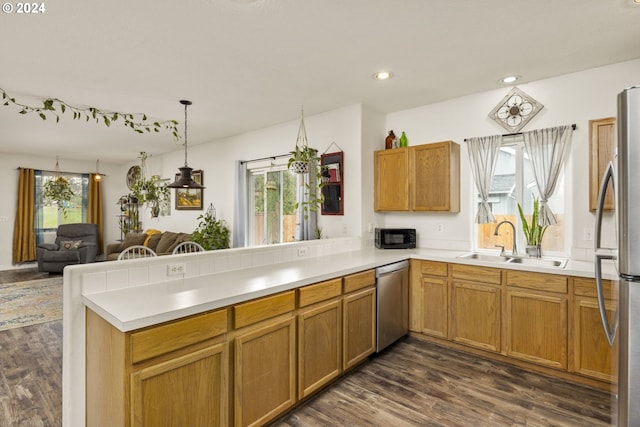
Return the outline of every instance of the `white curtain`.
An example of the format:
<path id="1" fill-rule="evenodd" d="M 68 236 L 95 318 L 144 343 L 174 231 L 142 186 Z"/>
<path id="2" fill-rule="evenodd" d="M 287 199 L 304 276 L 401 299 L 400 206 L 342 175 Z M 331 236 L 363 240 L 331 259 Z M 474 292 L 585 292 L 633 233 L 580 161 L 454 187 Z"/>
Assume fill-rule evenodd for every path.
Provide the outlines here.
<path id="1" fill-rule="evenodd" d="M 312 240 L 317 239 L 317 208 L 309 209 L 305 212 L 302 206 L 302 201 L 310 201 L 309 193 L 316 194 L 318 190 L 318 186 L 315 171 L 317 167 L 317 160 L 311 160 L 309 167 L 310 173 L 298 176 L 298 196 L 299 207 L 297 213 L 295 240 Z"/>
<path id="2" fill-rule="evenodd" d="M 247 188 L 247 163 L 242 161 L 236 161 L 236 184 L 235 193 L 236 193 L 234 210 L 233 239 L 232 247 L 236 248 L 246 246 L 247 220 L 248 189 Z"/>
<path id="3" fill-rule="evenodd" d="M 525 149 L 530 158 L 537 187 L 541 197 L 540 201 L 538 223 L 541 226 L 557 224 L 557 219 L 549 207 L 548 202 L 549 198 L 553 195 L 556 185 L 560 170 L 562 169 L 564 154 L 571 140 L 572 132 L 572 126 L 568 125 L 551 128 L 535 130 L 523 133 Z"/>
<path id="4" fill-rule="evenodd" d="M 471 165 L 474 180 L 481 199 L 475 219 L 476 223 L 481 224 L 494 222 L 495 218 L 491 210 L 488 200 L 493 175 L 498 158 L 499 151 L 502 141 L 502 135 L 496 135 L 492 136 L 471 138 L 467 140 L 467 147 Z"/>

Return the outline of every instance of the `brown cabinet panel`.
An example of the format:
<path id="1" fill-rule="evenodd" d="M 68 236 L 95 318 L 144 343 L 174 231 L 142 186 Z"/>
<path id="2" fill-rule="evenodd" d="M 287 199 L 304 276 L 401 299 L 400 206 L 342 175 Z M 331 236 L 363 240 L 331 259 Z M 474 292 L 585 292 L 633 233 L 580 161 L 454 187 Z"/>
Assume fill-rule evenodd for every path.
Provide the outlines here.
<path id="1" fill-rule="evenodd" d="M 423 274 L 435 276 L 447 276 L 448 272 L 448 264 L 443 262 L 429 261 L 421 261 L 421 273 Z"/>
<path id="2" fill-rule="evenodd" d="M 295 310 L 295 290 L 285 292 L 272 296 L 265 297 L 233 306 L 234 320 L 234 325 L 237 329 Z"/>
<path id="3" fill-rule="evenodd" d="M 131 403 L 132 412 L 131 427 L 198 426 L 224 426 L 228 424 L 227 418 L 228 380 L 228 344 L 222 343 L 135 371 L 131 376 Z"/>
<path id="4" fill-rule="evenodd" d="M 293 405 L 296 400 L 296 349 L 295 316 L 290 318 L 269 320 L 245 333 L 238 335 L 235 339 L 234 388 L 234 404 L 235 426 L 257 426 L 262 425 Z"/>
<path id="5" fill-rule="evenodd" d="M 374 154 L 374 211 L 409 211 L 409 175 L 408 148 L 399 148 L 395 149 L 376 151 Z"/>
<path id="6" fill-rule="evenodd" d="M 475 266 L 459 264 L 451 264 L 452 278 L 484 283 L 491 284 L 500 285 L 502 280 L 501 277 L 501 270 L 499 269 L 487 267 Z"/>
<path id="7" fill-rule="evenodd" d="M 566 276 L 542 273 L 539 273 L 511 270 L 506 271 L 506 285 L 536 290 L 566 294 L 568 291 L 568 279 Z"/>
<path id="8" fill-rule="evenodd" d="M 563 295 L 544 293 L 508 287 L 507 291 L 506 312 L 506 351 L 509 356 L 554 368 L 567 369 L 567 350 L 568 306 L 567 297 Z"/>
<path id="9" fill-rule="evenodd" d="M 593 120 L 589 120 L 589 132 L 590 150 L 589 165 L 590 169 L 589 178 L 589 209 L 595 212 L 596 208 L 598 194 L 602 178 L 609 162 L 614 159 L 615 129 L 615 117 Z M 613 192 L 611 186 L 610 182 L 605 200 L 604 209 L 609 210 L 613 210 Z"/>
<path id="10" fill-rule="evenodd" d="M 339 296 L 342 292 L 342 278 L 338 278 L 311 285 L 298 289 L 299 297 L 299 307 L 304 307 Z"/>
<path id="11" fill-rule="evenodd" d="M 454 280 L 452 284 L 451 307 L 450 313 L 451 337 L 453 341 L 494 352 L 501 352 L 501 288 L 498 286 Z"/>
<path id="12" fill-rule="evenodd" d="M 609 346 L 601 321 L 597 299 L 585 297 L 576 297 L 574 301 L 574 320 L 573 342 L 574 370 L 580 374 L 607 381 L 616 382 L 618 369 L 618 339 L 614 343 L 614 348 Z M 607 301 L 605 305 L 607 310 L 607 314 L 610 322 L 615 312 L 615 302 Z"/>
<path id="13" fill-rule="evenodd" d="M 336 377 L 341 373 L 342 351 L 341 333 L 342 307 L 340 299 L 324 302 L 300 311 L 298 315 L 298 397 L 301 399 L 311 394 Z"/>
<path id="14" fill-rule="evenodd" d="M 375 351 L 376 335 L 375 319 L 376 319 L 376 288 L 370 288 L 343 296 L 343 369 L 347 369 L 357 364 Z"/>
<path id="15" fill-rule="evenodd" d="M 375 285 L 375 270 L 368 270 L 362 272 L 346 276 L 343 279 L 343 283 L 344 287 L 343 292 L 346 294 L 367 287 Z"/>
<path id="16" fill-rule="evenodd" d="M 430 335 L 443 338 L 447 338 L 448 334 L 448 278 L 423 276 L 421 288 L 421 305 L 423 308 L 421 311 L 422 315 L 421 317 L 420 332 Z"/>
<path id="17" fill-rule="evenodd" d="M 459 212 L 459 145 L 451 141 L 445 141 L 436 143 L 426 144 L 410 147 L 409 160 L 410 205 L 412 211 L 438 211 Z"/>
<path id="18" fill-rule="evenodd" d="M 227 332 L 227 309 L 216 311 L 194 316 L 162 325 L 131 333 L 130 338 L 133 364 L 138 362 L 157 356 L 209 339 Z"/>

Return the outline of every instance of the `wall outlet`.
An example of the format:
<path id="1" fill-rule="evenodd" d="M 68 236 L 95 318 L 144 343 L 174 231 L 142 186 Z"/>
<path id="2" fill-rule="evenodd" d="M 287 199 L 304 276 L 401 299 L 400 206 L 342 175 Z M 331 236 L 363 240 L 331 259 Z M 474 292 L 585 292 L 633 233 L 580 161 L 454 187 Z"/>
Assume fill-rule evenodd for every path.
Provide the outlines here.
<path id="1" fill-rule="evenodd" d="M 186 270 L 186 267 L 184 263 L 180 263 L 176 264 L 169 264 L 167 267 L 167 273 L 169 276 L 178 275 L 184 274 Z"/>
<path id="2" fill-rule="evenodd" d="M 584 228 L 583 233 L 583 239 L 586 241 L 592 241 L 593 239 L 593 234 L 594 230 L 590 228 Z"/>
<path id="3" fill-rule="evenodd" d="M 300 247 L 302 248 L 298 248 L 298 256 L 301 257 L 306 257 L 307 255 L 307 247 Z"/>
<path id="4" fill-rule="evenodd" d="M 436 229 L 437 232 L 442 233 L 444 228 L 443 225 L 444 224 L 437 224 Z"/>
<path id="5" fill-rule="evenodd" d="M 0 222 L 8 222 L 9 220 L 10 219 L 6 216 L 0 216 Z"/>

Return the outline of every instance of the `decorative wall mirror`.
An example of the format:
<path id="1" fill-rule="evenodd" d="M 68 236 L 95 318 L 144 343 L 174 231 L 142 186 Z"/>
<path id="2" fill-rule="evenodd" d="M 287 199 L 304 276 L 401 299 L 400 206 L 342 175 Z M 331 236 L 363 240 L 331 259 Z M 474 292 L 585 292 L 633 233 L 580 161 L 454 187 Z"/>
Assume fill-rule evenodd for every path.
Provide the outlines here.
<path id="1" fill-rule="evenodd" d="M 321 215 L 344 215 L 344 209 L 343 200 L 344 186 L 343 151 L 321 154 L 322 180 L 324 184 L 322 191 L 324 198 L 321 208 Z"/>

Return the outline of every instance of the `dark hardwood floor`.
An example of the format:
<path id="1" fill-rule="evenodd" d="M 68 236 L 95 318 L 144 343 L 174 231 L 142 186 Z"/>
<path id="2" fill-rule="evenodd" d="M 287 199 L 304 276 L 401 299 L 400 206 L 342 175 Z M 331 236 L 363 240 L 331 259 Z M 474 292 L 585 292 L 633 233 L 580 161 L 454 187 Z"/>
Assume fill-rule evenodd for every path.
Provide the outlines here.
<path id="1" fill-rule="evenodd" d="M 611 394 L 525 371 L 507 364 L 485 360 L 469 354 L 406 337 L 384 352 L 370 360 L 271 425 L 276 427 L 301 426 L 512 426 L 606 426 L 610 424 Z M 0 332 L 0 427 L 59 427 L 61 423 L 62 320 Z M 0 272 L 0 283 L 11 276 L 15 282 L 40 278 L 37 272 L 26 271 L 21 273 Z"/>
<path id="2" fill-rule="evenodd" d="M 522 370 L 511 365 L 482 359 L 470 354 L 442 347 L 406 336 L 388 349 L 274 423 L 271 427 L 306 426 L 449 426 L 580 426 L 610 426 L 612 396 L 608 393 Z"/>

